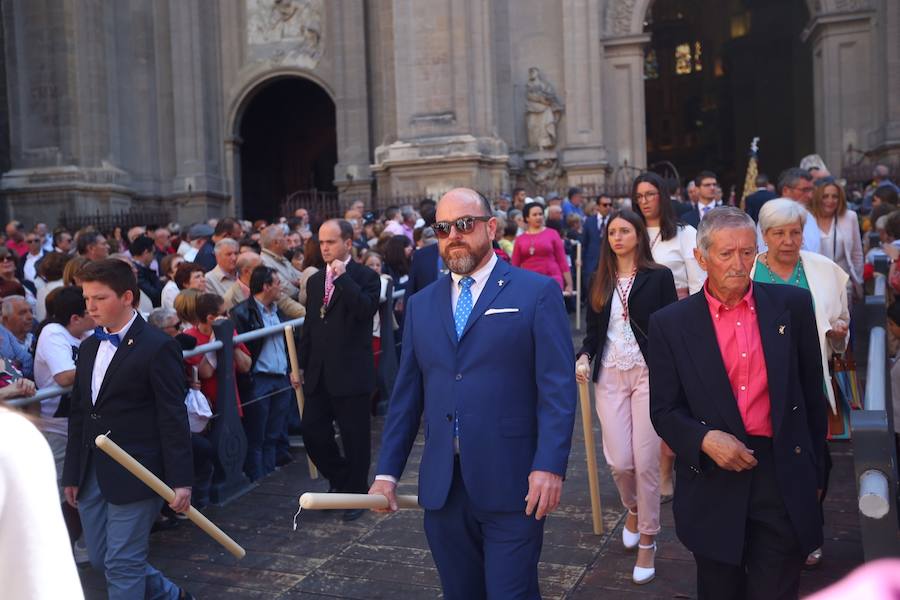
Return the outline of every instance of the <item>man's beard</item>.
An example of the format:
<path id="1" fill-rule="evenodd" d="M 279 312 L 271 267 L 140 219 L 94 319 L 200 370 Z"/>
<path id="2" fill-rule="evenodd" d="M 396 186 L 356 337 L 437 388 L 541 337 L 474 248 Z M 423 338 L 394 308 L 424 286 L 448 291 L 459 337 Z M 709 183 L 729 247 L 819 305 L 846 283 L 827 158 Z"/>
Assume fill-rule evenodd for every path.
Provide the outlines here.
<path id="1" fill-rule="evenodd" d="M 490 241 L 486 245 L 478 248 L 471 248 L 463 243 L 458 243 L 447 247 L 441 251 L 441 256 L 448 269 L 452 272 L 461 275 L 468 275 L 472 273 L 478 265 L 491 249 Z M 465 254 L 451 254 L 451 251 L 457 248 L 465 250 Z"/>

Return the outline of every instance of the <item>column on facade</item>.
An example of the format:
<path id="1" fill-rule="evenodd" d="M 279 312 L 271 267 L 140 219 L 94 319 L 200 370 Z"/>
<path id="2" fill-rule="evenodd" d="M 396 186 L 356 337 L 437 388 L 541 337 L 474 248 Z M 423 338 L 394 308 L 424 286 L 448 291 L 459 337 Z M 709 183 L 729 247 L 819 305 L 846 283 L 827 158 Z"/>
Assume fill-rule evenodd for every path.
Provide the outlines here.
<path id="1" fill-rule="evenodd" d="M 610 156 L 610 162 L 621 167 L 625 166 L 646 167 L 646 131 L 644 85 L 644 47 L 650 40 L 649 34 L 636 34 L 602 40 L 604 51 L 603 87 L 604 91 L 604 140 Z"/>
<path id="2" fill-rule="evenodd" d="M 224 162 L 225 147 L 222 141 L 222 122 L 219 79 L 220 75 L 217 58 L 219 25 L 216 3 L 207 3 L 196 0 L 168 0 L 168 9 L 170 36 L 172 49 L 171 86 L 175 172 L 171 188 L 177 200 L 179 218 L 186 221 L 205 219 L 210 215 L 224 214 L 226 197 L 224 179 L 221 166 Z"/>
<path id="3" fill-rule="evenodd" d="M 491 9 L 489 0 L 392 0 L 394 102 L 396 135 L 390 135 L 375 151 L 375 170 L 380 193 L 397 194 L 422 193 L 437 195 L 456 185 L 474 186 L 487 191 L 506 188 L 506 166 L 508 159 L 506 145 L 496 134 L 496 99 L 492 60 Z"/>
<path id="4" fill-rule="evenodd" d="M 804 36 L 811 46 L 813 61 L 813 101 L 815 120 L 815 147 L 832 173 L 840 173 L 844 164 L 846 152 L 851 146 L 858 150 L 869 150 L 876 124 L 875 119 L 878 100 L 876 85 L 883 86 L 884 82 L 877 82 L 873 57 L 873 11 L 815 14 Z"/>
<path id="5" fill-rule="evenodd" d="M 365 6 L 363 0 L 349 0 L 334 5 L 336 43 L 340 45 L 336 52 L 336 74 L 339 79 L 336 83 L 336 117 L 338 160 L 335 170 L 335 183 L 345 201 L 357 196 L 367 196 L 371 188 L 371 177 L 369 157 L 370 146 L 368 104 L 368 84 L 366 58 Z"/>
<path id="6" fill-rule="evenodd" d="M 604 136 L 602 84 L 603 62 L 599 39 L 595 33 L 601 29 L 601 15 L 600 0 L 562 0 L 563 22 L 563 46 L 566 114 L 563 120 L 566 144 L 561 153 L 561 165 L 566 172 L 569 185 L 603 184 L 608 164 Z"/>

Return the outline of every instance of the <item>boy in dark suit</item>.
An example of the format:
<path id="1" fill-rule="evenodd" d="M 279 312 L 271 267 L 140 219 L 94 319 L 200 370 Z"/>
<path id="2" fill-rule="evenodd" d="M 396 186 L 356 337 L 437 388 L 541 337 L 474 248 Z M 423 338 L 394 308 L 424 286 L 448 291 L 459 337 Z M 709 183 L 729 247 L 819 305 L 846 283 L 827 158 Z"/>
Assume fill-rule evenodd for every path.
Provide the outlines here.
<path id="1" fill-rule="evenodd" d="M 175 490 L 175 499 L 168 505 L 178 513 L 189 509 L 193 474 L 190 434 L 184 401 L 186 392 L 181 352 L 175 340 L 147 325 L 133 307 L 138 294 L 137 282 L 129 265 L 121 261 L 108 259 L 91 262 L 80 273 L 87 311 L 98 327 L 81 345 L 73 388 L 63 483 L 66 500 L 79 511 L 92 565 L 105 573 L 109 600 L 155 598 L 191 598 L 147 563 L 150 530 L 162 504 L 156 494 L 107 455 L 95 449 L 94 440 L 98 434 L 107 434 L 132 456 Z"/>

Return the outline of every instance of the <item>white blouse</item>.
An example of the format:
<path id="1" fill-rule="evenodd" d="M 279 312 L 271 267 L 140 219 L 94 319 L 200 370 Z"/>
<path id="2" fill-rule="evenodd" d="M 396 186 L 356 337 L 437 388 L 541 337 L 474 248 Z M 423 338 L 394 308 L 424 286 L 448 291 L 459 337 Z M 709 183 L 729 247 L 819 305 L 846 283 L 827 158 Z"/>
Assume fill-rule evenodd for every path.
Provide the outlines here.
<path id="1" fill-rule="evenodd" d="M 601 361 L 604 368 L 615 368 L 622 371 L 626 371 L 646 364 L 630 325 L 623 317 L 623 306 L 618 293 L 614 289 L 610 303 L 610 320 L 607 328 L 606 341 Z M 619 285 L 623 286 L 627 284 L 629 277 L 619 278 Z"/>
<path id="2" fill-rule="evenodd" d="M 663 240 L 658 236 L 660 231 L 659 227 L 648 227 L 647 231 L 651 244 L 651 252 L 655 262 L 669 268 L 673 275 L 676 289 L 679 293 L 679 298 L 683 297 L 682 290 L 687 290 L 691 295 L 701 290 L 706 278 L 706 274 L 695 259 L 693 251 L 696 246 L 696 229 L 689 225 L 682 225 L 677 228 L 676 236 L 669 240 Z"/>

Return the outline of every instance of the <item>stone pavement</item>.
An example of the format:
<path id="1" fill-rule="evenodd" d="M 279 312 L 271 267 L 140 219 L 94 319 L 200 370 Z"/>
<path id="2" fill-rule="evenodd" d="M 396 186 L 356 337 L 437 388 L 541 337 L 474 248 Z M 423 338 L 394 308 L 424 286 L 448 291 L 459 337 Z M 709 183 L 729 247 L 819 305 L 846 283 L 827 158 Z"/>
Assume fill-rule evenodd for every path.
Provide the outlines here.
<path id="1" fill-rule="evenodd" d="M 300 514 L 296 533 L 291 529 L 299 495 L 305 491 L 327 491 L 326 482 L 309 480 L 302 450 L 297 460 L 264 480 L 256 489 L 225 506 L 211 508 L 205 513 L 248 550 L 246 558 L 237 562 L 188 521 L 173 530 L 152 535 L 151 563 L 201 599 L 296 599 L 353 598 L 427 599 L 440 597 L 439 581 L 423 534 L 421 512 L 408 510 L 385 516 L 370 512 L 354 523 L 342 523 L 339 513 L 310 511 Z M 603 460 L 595 418 L 605 535 L 592 535 L 583 439 L 578 421 L 562 505 L 548 520 L 540 570 L 543 598 L 565 599 L 622 598 L 696 598 L 692 558 L 675 537 L 670 503 L 663 508 L 656 581 L 639 588 L 629 580 L 634 555 L 621 548 L 621 530 L 625 512 L 618 503 L 615 487 Z M 835 466 L 827 502 L 825 559 L 819 570 L 803 574 L 804 594 L 828 585 L 862 562 L 850 444 L 832 443 Z M 420 435 L 401 485 L 401 493 L 414 493 L 423 440 Z M 102 577 L 88 567 L 81 572 L 88 599 L 106 598 Z M 376 433 L 380 432 L 382 420 L 375 421 Z"/>

